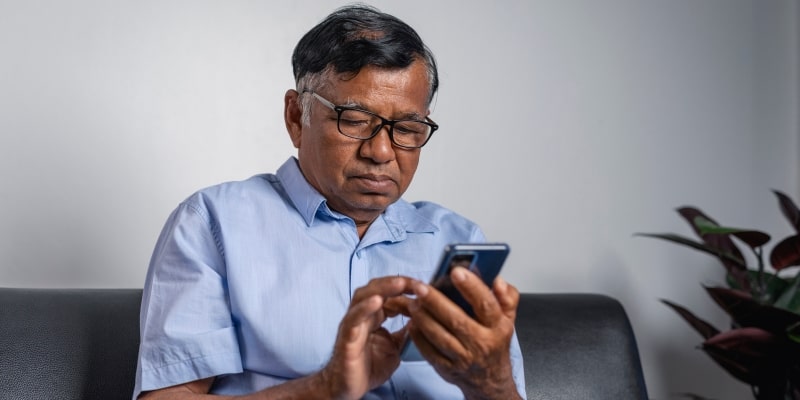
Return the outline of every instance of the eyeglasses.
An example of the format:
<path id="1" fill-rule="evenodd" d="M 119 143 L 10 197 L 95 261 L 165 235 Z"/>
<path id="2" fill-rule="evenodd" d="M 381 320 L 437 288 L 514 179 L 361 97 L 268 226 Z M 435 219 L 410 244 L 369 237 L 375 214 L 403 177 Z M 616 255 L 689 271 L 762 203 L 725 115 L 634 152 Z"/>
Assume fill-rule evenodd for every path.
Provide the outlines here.
<path id="1" fill-rule="evenodd" d="M 423 147 L 438 128 L 437 124 L 428 118 L 424 121 L 411 119 L 405 120 L 390 120 L 368 111 L 352 107 L 338 106 L 314 92 L 309 90 L 304 90 L 303 93 L 310 93 L 325 106 L 337 112 L 337 128 L 342 135 L 352 138 L 363 140 L 368 140 L 377 135 L 384 126 L 389 126 L 389 137 L 392 143 L 398 147 L 410 149 Z"/>

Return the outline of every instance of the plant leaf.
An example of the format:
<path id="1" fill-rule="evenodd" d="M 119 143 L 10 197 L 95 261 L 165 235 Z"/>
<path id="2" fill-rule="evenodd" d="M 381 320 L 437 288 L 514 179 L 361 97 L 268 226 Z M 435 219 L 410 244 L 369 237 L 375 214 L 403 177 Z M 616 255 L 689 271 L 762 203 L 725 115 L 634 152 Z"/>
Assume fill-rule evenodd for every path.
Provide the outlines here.
<path id="1" fill-rule="evenodd" d="M 797 343 L 800 343 L 800 323 L 797 323 L 792 326 L 787 330 L 787 334 L 790 339 Z"/>
<path id="2" fill-rule="evenodd" d="M 800 274 L 795 276 L 795 278 L 790 287 L 785 290 L 779 298 L 775 301 L 774 306 L 783 309 L 788 310 L 795 313 L 800 314 Z"/>
<path id="3" fill-rule="evenodd" d="M 702 216 L 696 216 L 693 222 L 701 236 L 712 234 L 730 234 L 741 240 L 753 249 L 758 248 L 769 242 L 770 236 L 763 232 L 755 230 L 728 227 L 724 227 Z"/>
<path id="4" fill-rule="evenodd" d="M 782 212 L 793 228 L 800 234 L 800 211 L 793 201 L 788 196 L 781 192 L 776 190 L 773 190 L 779 201 L 779 205 Z"/>
<path id="5" fill-rule="evenodd" d="M 721 254 L 728 254 L 733 256 L 732 258 L 719 256 L 718 257 L 729 273 L 739 282 L 739 286 L 748 291 L 750 290 L 750 283 L 744 273 L 747 269 L 742 253 L 733 241 L 728 234 L 710 234 L 702 235 L 694 222 L 695 218 L 702 217 L 711 222 L 718 224 L 714 220 L 706 215 L 699 209 L 689 206 L 677 208 L 677 212 L 687 221 L 698 236 L 700 236 L 704 243 L 710 247 L 717 250 Z"/>
<path id="6" fill-rule="evenodd" d="M 680 397 L 686 398 L 692 400 L 714 400 L 716 399 L 704 397 L 693 393 L 678 393 L 677 395 Z"/>
<path id="7" fill-rule="evenodd" d="M 752 299 L 751 295 L 745 292 L 738 290 L 716 287 L 705 287 L 706 290 L 718 305 L 738 324 L 743 327 L 756 327 L 778 335 L 783 335 L 788 327 L 796 323 L 800 322 L 800 315 L 787 310 L 769 305 L 762 305 Z"/>
<path id="8" fill-rule="evenodd" d="M 690 247 L 736 264 L 740 267 L 744 268 L 744 263 L 743 259 L 733 254 L 723 252 L 716 248 L 710 246 L 704 243 L 698 242 L 680 235 L 669 233 L 636 233 L 635 236 L 639 236 L 663 239 L 675 243 Z"/>
<path id="9" fill-rule="evenodd" d="M 683 307 L 664 299 L 660 299 L 663 303 L 670 307 L 675 311 L 697 331 L 704 339 L 708 339 L 720 333 L 719 330 L 706 321 L 703 320 L 697 317 L 692 313 Z"/>
<path id="10" fill-rule="evenodd" d="M 791 282 L 784 279 L 777 275 L 765 271 L 761 271 L 762 277 L 766 285 L 764 293 L 766 295 L 765 300 L 768 303 L 774 303 L 791 284 Z M 743 288 L 739 287 L 737 281 L 727 274 L 726 281 L 731 289 L 743 290 Z M 748 277 L 751 282 L 758 282 L 758 271 L 748 270 L 747 273 Z"/>
<path id="11" fill-rule="evenodd" d="M 787 238 L 778 243 L 772 250 L 770 256 L 770 261 L 774 269 L 779 270 L 792 266 L 800 265 L 800 235 L 795 235 Z"/>
<path id="12" fill-rule="evenodd" d="M 758 385 L 772 381 L 778 376 L 785 374 L 785 370 L 793 361 L 797 350 L 786 346 L 787 342 L 783 341 L 777 336 L 765 330 L 750 327 L 731 330 L 722 333 L 705 341 L 701 348 L 727 371 L 737 378 L 751 385 Z"/>

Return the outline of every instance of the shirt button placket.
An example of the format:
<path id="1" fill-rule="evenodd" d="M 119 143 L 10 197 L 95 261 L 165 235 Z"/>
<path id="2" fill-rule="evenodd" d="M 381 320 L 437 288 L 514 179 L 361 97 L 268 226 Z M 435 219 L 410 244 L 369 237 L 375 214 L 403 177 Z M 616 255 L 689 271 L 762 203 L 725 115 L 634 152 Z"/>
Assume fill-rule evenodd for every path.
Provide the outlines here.
<path id="1" fill-rule="evenodd" d="M 356 289 L 366 285 L 369 281 L 368 266 L 368 258 L 365 249 L 356 249 L 351 258 L 350 273 L 351 280 L 350 284 L 351 290 L 351 298 Z"/>

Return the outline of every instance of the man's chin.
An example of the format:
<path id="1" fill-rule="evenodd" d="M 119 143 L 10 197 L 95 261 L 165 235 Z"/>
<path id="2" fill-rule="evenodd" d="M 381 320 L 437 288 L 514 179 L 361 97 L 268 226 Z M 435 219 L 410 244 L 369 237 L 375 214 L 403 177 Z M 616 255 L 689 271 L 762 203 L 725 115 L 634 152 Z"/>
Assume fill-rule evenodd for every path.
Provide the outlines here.
<path id="1" fill-rule="evenodd" d="M 366 211 L 376 211 L 383 212 L 388 206 L 397 201 L 398 197 L 394 194 L 378 193 L 366 193 L 361 195 L 359 200 L 356 204 Z"/>
<path id="2" fill-rule="evenodd" d="M 349 199 L 346 203 L 347 212 L 343 212 L 346 214 L 358 214 L 367 215 L 371 214 L 376 216 L 380 214 L 400 197 L 382 193 L 362 193 L 355 198 Z"/>

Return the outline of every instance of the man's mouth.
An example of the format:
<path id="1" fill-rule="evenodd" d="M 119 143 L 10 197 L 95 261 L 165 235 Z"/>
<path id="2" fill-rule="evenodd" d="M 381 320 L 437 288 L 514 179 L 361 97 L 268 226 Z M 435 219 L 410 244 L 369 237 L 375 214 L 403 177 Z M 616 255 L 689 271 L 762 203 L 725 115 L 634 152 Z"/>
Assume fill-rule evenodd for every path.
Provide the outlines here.
<path id="1" fill-rule="evenodd" d="M 364 174 L 362 175 L 354 176 L 353 179 L 368 192 L 384 193 L 396 187 L 396 184 L 394 179 L 387 175 Z"/>

